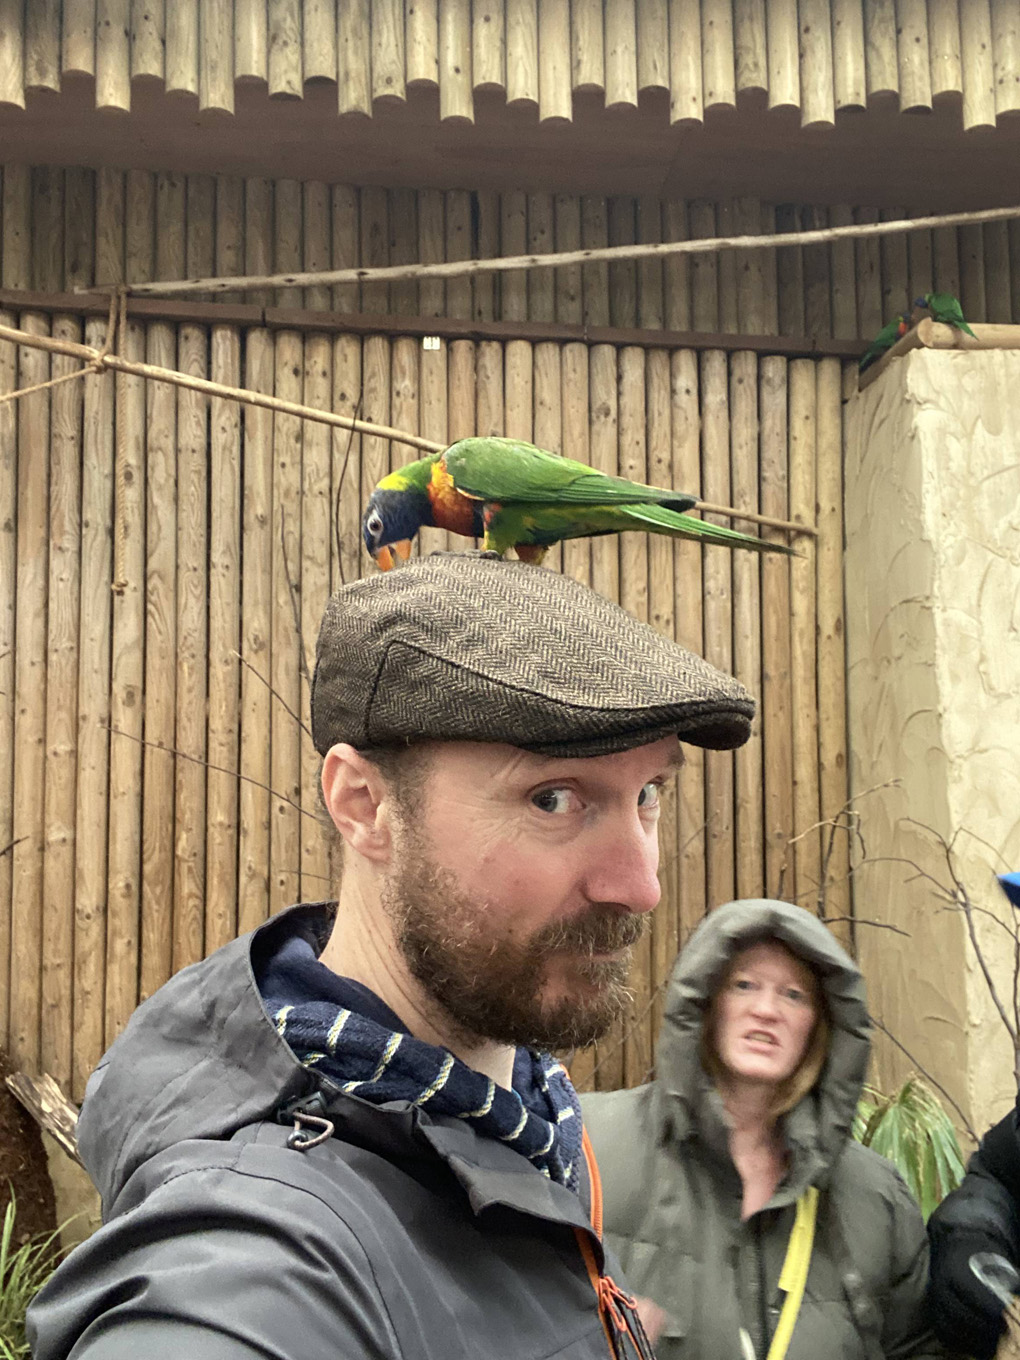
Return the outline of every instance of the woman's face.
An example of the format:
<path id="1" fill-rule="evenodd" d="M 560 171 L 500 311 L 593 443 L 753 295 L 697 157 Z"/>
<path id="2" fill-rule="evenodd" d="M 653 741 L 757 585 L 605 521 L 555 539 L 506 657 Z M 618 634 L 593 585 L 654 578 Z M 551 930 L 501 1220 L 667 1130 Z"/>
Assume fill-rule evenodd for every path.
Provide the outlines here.
<path id="1" fill-rule="evenodd" d="M 818 1013 L 815 978 L 810 969 L 782 945 L 768 940 L 743 949 L 735 957 L 720 990 L 713 1001 L 715 1053 L 730 1081 L 760 1085 L 779 1085 L 795 1072 L 805 1054 Z"/>

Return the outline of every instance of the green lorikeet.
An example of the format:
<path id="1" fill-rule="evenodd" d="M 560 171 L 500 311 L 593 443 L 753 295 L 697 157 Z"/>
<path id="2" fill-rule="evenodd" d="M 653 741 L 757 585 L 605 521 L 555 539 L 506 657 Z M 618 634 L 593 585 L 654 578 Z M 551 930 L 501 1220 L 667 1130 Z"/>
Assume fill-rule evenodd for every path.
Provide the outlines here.
<path id="1" fill-rule="evenodd" d="M 859 371 L 863 372 L 894 345 L 910 328 L 911 320 L 905 313 L 898 313 L 896 317 L 884 326 L 865 351 L 859 362 Z"/>
<path id="2" fill-rule="evenodd" d="M 369 500 L 362 522 L 365 545 L 383 571 L 393 566 L 393 553 L 406 560 L 414 536 L 423 525 L 470 537 L 482 537 L 485 548 L 503 554 L 512 546 L 523 559 L 540 563 L 548 547 L 564 539 L 639 530 L 734 547 L 790 552 L 784 545 L 770 543 L 683 513 L 698 503 L 695 496 L 627 481 L 514 439 L 474 437 L 459 441 L 444 450 L 383 477 Z"/>
<path id="3" fill-rule="evenodd" d="M 915 300 L 914 307 L 928 310 L 934 321 L 949 325 L 974 337 L 974 332 L 965 320 L 960 303 L 953 294 L 929 292 Z"/>

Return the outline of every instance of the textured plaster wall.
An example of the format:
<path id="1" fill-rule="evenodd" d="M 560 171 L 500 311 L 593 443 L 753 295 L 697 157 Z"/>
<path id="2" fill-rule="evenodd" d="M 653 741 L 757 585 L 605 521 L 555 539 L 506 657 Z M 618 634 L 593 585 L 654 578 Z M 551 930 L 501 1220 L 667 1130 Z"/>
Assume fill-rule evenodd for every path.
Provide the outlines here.
<path id="1" fill-rule="evenodd" d="M 848 405 L 846 463 L 846 560 L 851 788 L 862 815 L 867 857 L 855 880 L 856 915 L 900 927 L 908 936 L 862 925 L 857 933 L 873 1011 L 962 1104 L 979 1131 L 1003 1114 L 1016 1096 L 1010 1048 L 958 913 L 946 909 L 919 870 L 949 884 L 943 852 L 921 822 L 953 842 L 956 870 L 980 909 L 978 933 L 1004 1000 L 1013 1015 L 1014 946 L 997 920 L 1009 920 L 1009 909 L 994 880 L 998 850 L 1013 868 L 1020 868 L 1020 351 L 955 352 L 916 351 L 899 361 Z M 886 1042 L 877 1044 L 879 1080 L 887 1085 L 905 1075 L 911 1064 Z M 899 786 L 864 792 L 894 778 Z"/>

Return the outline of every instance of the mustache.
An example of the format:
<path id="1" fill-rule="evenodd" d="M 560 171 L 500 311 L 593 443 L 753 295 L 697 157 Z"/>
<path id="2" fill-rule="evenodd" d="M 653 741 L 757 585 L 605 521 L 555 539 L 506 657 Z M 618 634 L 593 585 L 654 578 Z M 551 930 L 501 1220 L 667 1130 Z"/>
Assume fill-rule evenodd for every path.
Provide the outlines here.
<path id="1" fill-rule="evenodd" d="M 532 938 L 531 946 L 542 953 L 572 952 L 593 955 L 615 953 L 633 947 L 645 933 L 649 925 L 648 913 L 636 915 L 616 904 L 599 904 L 580 916 L 570 920 L 554 922 L 543 928 Z"/>

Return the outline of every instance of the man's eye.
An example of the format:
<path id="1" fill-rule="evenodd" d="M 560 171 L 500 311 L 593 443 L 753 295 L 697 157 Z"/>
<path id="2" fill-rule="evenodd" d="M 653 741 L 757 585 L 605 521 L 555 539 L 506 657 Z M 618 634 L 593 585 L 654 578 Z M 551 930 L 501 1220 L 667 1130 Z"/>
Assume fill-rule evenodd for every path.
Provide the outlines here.
<path id="1" fill-rule="evenodd" d="M 650 782 L 643 787 L 638 798 L 638 806 L 645 809 L 652 809 L 658 807 L 660 795 L 660 788 L 658 784 L 654 782 Z"/>
<path id="2" fill-rule="evenodd" d="M 573 810 L 575 796 L 570 789 L 563 788 L 551 788 L 540 791 L 532 796 L 532 804 L 544 812 L 554 814 L 563 814 Z"/>

